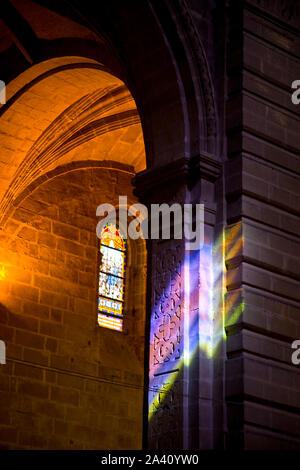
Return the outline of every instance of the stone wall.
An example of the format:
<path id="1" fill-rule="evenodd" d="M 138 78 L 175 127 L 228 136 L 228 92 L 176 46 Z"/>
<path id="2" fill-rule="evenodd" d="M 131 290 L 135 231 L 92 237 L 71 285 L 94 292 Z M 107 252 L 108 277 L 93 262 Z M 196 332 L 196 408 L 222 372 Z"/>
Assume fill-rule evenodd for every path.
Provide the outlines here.
<path id="1" fill-rule="evenodd" d="M 0 436 L 1 448 L 78 449 L 117 449 L 140 448 L 142 440 L 143 362 L 145 310 L 144 306 L 145 276 L 143 247 L 130 245 L 126 289 L 126 315 L 123 333 L 100 328 L 97 323 L 98 241 L 96 234 L 96 207 L 103 202 L 118 204 L 118 194 L 126 195 L 133 202 L 130 172 L 96 168 L 80 169 L 56 176 L 42 184 L 20 202 L 1 233 L 1 262 L 2 274 L 0 294 L 1 337 L 7 344 L 7 364 L 0 367 Z"/>
<path id="2" fill-rule="evenodd" d="M 300 400 L 299 389 L 300 381 L 299 368 L 291 363 L 291 342 L 300 337 L 299 306 L 299 160 L 299 110 L 291 101 L 291 83 L 300 76 L 299 49 L 299 30 L 295 29 L 297 23 L 292 2 L 286 2 L 286 8 L 279 2 L 268 2 L 231 2 L 231 23 L 228 46 L 228 82 L 227 119 L 228 161 L 226 165 L 227 233 L 226 262 L 227 269 L 226 320 L 227 344 L 226 397 L 228 405 L 228 446 L 232 448 L 259 449 L 299 448 L 299 410 Z"/>

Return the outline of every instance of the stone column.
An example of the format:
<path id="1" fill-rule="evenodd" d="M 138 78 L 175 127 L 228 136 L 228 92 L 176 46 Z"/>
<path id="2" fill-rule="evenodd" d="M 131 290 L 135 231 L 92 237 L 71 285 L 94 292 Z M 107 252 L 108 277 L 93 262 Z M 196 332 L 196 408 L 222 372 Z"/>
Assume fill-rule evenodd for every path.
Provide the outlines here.
<path id="1" fill-rule="evenodd" d="M 212 407 L 213 379 L 212 359 L 210 353 L 212 337 L 213 310 L 212 287 L 212 262 L 213 230 L 215 214 L 214 199 L 214 182 L 218 174 L 219 168 L 216 160 L 206 155 L 201 155 L 189 160 L 185 158 L 179 159 L 163 167 L 144 171 L 135 177 L 136 192 L 142 202 L 147 205 L 149 214 L 151 204 L 189 204 L 195 205 L 203 202 L 205 206 L 205 234 L 204 247 L 200 250 L 186 250 L 188 239 L 175 239 L 171 230 L 171 239 L 147 239 L 148 255 L 147 329 L 146 334 L 146 367 L 148 367 L 149 379 L 145 401 L 148 415 L 147 436 L 147 447 L 153 449 L 177 449 L 210 448 L 212 444 L 213 411 Z"/>

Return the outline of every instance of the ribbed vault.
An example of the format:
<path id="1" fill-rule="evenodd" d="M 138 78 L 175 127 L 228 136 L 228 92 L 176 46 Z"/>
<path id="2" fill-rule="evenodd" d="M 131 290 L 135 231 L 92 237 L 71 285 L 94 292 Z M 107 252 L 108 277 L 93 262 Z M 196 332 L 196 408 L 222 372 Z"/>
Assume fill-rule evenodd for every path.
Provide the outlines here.
<path id="1" fill-rule="evenodd" d="M 2 220 L 21 193 L 36 179 L 59 166 L 74 161 L 90 160 L 113 161 L 132 166 L 136 172 L 146 169 L 145 152 L 141 124 L 134 100 L 126 87 L 120 80 L 103 70 L 102 66 L 94 61 L 89 62 L 67 58 L 64 64 L 61 58 L 59 64 L 55 60 L 51 68 L 51 60 L 32 67 L 32 81 L 28 70 L 8 86 L 8 101 L 6 106 L 1 108 L 0 127 L 0 145 L 1 149 L 0 166 L 0 216 Z"/>

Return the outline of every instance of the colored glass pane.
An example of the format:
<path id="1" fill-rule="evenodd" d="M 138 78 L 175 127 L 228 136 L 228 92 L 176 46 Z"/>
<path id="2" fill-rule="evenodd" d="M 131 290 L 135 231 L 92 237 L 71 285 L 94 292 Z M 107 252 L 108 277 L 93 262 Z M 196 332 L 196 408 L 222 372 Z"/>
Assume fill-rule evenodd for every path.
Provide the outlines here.
<path id="1" fill-rule="evenodd" d="M 107 245 L 112 246 L 116 249 L 124 251 L 126 250 L 126 242 L 120 230 L 113 224 L 106 224 L 103 229 L 101 235 L 101 244 L 103 245 Z"/>
<path id="2" fill-rule="evenodd" d="M 99 313 L 98 316 L 98 324 L 101 326 L 118 331 L 122 331 L 123 325 L 123 319 L 119 318 L 114 318 L 116 317 L 106 315 L 101 313 Z"/>
<path id="3" fill-rule="evenodd" d="M 123 310 L 124 294 L 125 272 L 126 250 L 126 242 L 120 230 L 113 224 L 106 224 L 102 231 L 101 237 L 100 250 L 102 257 L 99 275 L 98 325 L 119 331 L 122 331 L 123 325 Z"/>
<path id="4" fill-rule="evenodd" d="M 100 250 L 102 254 L 102 262 L 101 271 L 121 277 L 125 276 L 124 275 L 124 269 L 125 253 L 115 249 L 110 249 L 110 247 L 101 245 Z"/>
<path id="5" fill-rule="evenodd" d="M 99 295 L 100 295 L 116 300 L 123 300 L 123 278 L 120 278 L 116 276 L 106 274 L 102 272 L 100 272 L 99 279 Z"/>

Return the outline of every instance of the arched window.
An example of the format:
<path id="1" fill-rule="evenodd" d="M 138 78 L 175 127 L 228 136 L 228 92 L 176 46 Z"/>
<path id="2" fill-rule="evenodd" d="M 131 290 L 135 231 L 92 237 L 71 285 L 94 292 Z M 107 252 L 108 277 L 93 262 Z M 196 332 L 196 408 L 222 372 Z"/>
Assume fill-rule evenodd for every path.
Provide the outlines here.
<path id="1" fill-rule="evenodd" d="M 107 223 L 104 227 L 101 233 L 100 244 L 100 251 L 102 255 L 99 276 L 98 322 L 99 325 L 113 330 L 122 331 L 123 327 L 124 299 L 125 277 L 126 255 L 126 241 L 123 235 L 117 226 L 111 223 Z"/>

